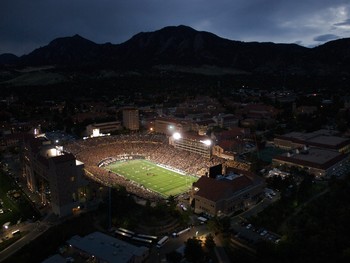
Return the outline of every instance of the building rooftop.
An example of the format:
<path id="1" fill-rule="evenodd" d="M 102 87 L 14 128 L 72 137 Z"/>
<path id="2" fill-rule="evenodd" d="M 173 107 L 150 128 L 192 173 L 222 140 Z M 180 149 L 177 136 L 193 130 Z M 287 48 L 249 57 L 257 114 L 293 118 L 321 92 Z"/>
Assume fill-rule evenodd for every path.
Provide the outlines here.
<path id="1" fill-rule="evenodd" d="M 45 147 L 43 146 L 41 151 L 41 155 L 45 157 L 50 158 L 62 155 L 64 154 L 62 149 L 60 147 L 56 147 L 52 145 L 48 145 Z"/>
<path id="2" fill-rule="evenodd" d="M 213 120 L 211 119 L 208 119 L 204 120 L 196 121 L 196 124 L 205 126 L 208 125 L 215 124 L 217 123 Z"/>
<path id="3" fill-rule="evenodd" d="M 327 145 L 335 147 L 342 146 L 350 143 L 350 141 L 349 139 L 336 136 L 318 136 L 313 138 L 312 138 L 309 140 L 308 141 L 310 145 L 312 144 Z"/>
<path id="4" fill-rule="evenodd" d="M 196 133 L 182 133 L 182 138 L 187 139 L 199 141 L 206 140 L 210 139 L 211 138 L 205 135 L 200 135 Z"/>
<path id="5" fill-rule="evenodd" d="M 237 147 L 238 146 L 239 146 L 244 144 L 243 141 L 237 140 L 221 140 L 223 141 L 219 141 L 219 143 L 217 145 L 221 147 L 224 151 L 234 151 Z"/>
<path id="6" fill-rule="evenodd" d="M 119 121 L 110 121 L 112 122 L 97 123 L 91 124 L 92 127 L 101 128 L 113 126 L 117 125 L 117 126 L 121 125 L 121 122 Z"/>
<path id="7" fill-rule="evenodd" d="M 130 259 L 134 256 L 141 256 L 148 251 L 148 248 L 142 246 L 138 247 L 123 241 L 100 232 L 95 232 L 83 237 L 78 236 L 74 236 L 66 242 L 72 246 L 91 255 L 93 255 L 100 260 L 104 262 L 123 263 L 131 262 Z"/>
<path id="8" fill-rule="evenodd" d="M 217 133 L 217 137 L 224 140 L 225 139 L 231 139 L 243 137 L 247 136 L 250 134 L 250 130 L 245 128 L 234 127 L 229 130 L 227 130 Z"/>
<path id="9" fill-rule="evenodd" d="M 337 136 L 333 136 L 329 131 L 325 130 L 320 130 L 310 133 L 293 132 L 280 136 L 276 136 L 276 138 L 287 140 L 289 140 L 295 143 L 304 144 L 317 147 L 324 148 L 334 149 L 337 150 L 345 146 L 350 144 L 350 139 Z"/>
<path id="10" fill-rule="evenodd" d="M 181 118 L 169 117 L 158 117 L 154 120 L 159 122 L 160 121 L 176 124 L 180 124 L 189 123 L 190 121 L 191 120 L 186 120 Z"/>
<path id="11" fill-rule="evenodd" d="M 324 149 L 315 148 L 311 148 L 306 151 L 301 151 L 298 153 L 293 152 L 293 154 L 288 153 L 288 152 L 275 157 L 274 159 L 293 163 L 311 167 L 322 169 L 327 169 L 347 157 L 346 155 L 336 151 Z"/>
<path id="12" fill-rule="evenodd" d="M 239 176 L 232 179 L 226 179 L 224 178 L 219 180 L 202 176 L 198 181 L 193 184 L 194 187 L 199 189 L 196 195 L 200 196 L 212 201 L 217 201 L 223 199 L 229 198 L 237 192 L 246 188 L 253 185 L 253 181 L 246 176 Z"/>

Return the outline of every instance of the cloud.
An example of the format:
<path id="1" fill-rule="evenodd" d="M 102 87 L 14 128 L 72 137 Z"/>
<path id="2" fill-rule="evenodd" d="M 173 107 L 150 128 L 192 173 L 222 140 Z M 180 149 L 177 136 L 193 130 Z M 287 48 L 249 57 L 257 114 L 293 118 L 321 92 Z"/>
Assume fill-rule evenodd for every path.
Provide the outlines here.
<path id="1" fill-rule="evenodd" d="M 336 35 L 332 34 L 323 34 L 325 35 L 320 35 L 313 38 L 314 41 L 321 42 L 326 42 L 332 40 L 339 39 L 340 37 Z"/>
<path id="2" fill-rule="evenodd" d="M 348 19 L 345 20 L 345 21 L 338 23 L 334 24 L 334 26 L 350 26 L 350 18 Z"/>

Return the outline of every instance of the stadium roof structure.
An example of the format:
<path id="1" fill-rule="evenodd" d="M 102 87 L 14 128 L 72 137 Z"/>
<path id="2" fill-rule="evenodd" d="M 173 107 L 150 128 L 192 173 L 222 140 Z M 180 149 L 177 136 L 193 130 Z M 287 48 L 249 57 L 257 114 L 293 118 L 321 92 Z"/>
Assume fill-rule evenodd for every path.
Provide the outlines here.
<path id="1" fill-rule="evenodd" d="M 138 257 L 142 257 L 149 249 L 143 246 L 138 247 L 123 241 L 100 232 L 94 232 L 84 237 L 76 235 L 67 241 L 68 244 L 97 258 L 102 262 L 124 263 L 131 262 L 131 260 L 134 256 Z"/>
<path id="2" fill-rule="evenodd" d="M 182 138 L 192 140 L 198 141 L 211 139 L 209 138 L 211 137 L 204 135 L 200 135 L 197 133 L 189 132 L 188 132 L 181 133 L 182 137 Z"/>

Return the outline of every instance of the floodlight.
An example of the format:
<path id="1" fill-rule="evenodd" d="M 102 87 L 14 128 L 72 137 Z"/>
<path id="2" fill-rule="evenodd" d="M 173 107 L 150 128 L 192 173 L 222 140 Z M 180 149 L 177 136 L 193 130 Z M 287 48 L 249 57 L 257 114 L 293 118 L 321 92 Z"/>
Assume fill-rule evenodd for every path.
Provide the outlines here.
<path id="1" fill-rule="evenodd" d="M 207 140 L 201 141 L 203 143 L 208 146 L 210 146 L 212 143 L 212 141 L 208 139 Z"/>
<path id="2" fill-rule="evenodd" d="M 182 139 L 180 138 L 182 137 L 180 133 L 177 132 L 173 134 L 173 138 L 176 140 Z"/>
<path id="3" fill-rule="evenodd" d="M 100 129 L 97 128 L 93 129 L 92 133 L 93 131 L 92 137 L 98 137 L 100 134 Z"/>

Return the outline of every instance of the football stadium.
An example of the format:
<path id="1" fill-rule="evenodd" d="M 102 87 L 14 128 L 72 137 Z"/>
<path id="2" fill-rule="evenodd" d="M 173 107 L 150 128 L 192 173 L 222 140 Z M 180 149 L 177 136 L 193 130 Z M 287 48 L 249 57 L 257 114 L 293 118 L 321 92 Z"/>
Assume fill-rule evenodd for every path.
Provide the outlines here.
<path id="1" fill-rule="evenodd" d="M 206 158 L 199 154 L 175 148 L 168 143 L 168 137 L 161 135 L 148 134 L 144 135 L 138 134 L 132 134 L 130 135 L 121 135 L 93 138 L 72 143 L 65 146 L 65 151 L 73 153 L 79 161 L 84 162 L 86 175 L 94 180 L 99 182 L 104 185 L 115 187 L 119 185 L 124 186 L 128 192 L 145 199 L 152 200 L 157 200 L 165 198 L 171 195 L 176 196 L 189 190 L 193 182 L 197 181 L 199 177 L 205 175 L 212 166 L 222 163 L 222 159 L 216 157 Z"/>
<path id="2" fill-rule="evenodd" d="M 193 182 L 197 181 L 198 178 L 193 176 L 185 175 L 180 171 L 175 171 L 174 169 L 142 159 L 138 159 L 136 160 L 118 161 L 106 166 L 107 170 L 108 170 L 120 176 L 122 176 L 137 184 L 141 187 L 147 188 L 156 193 L 158 193 L 162 196 L 167 197 L 171 195 L 175 196 L 188 190 L 191 186 Z"/>

